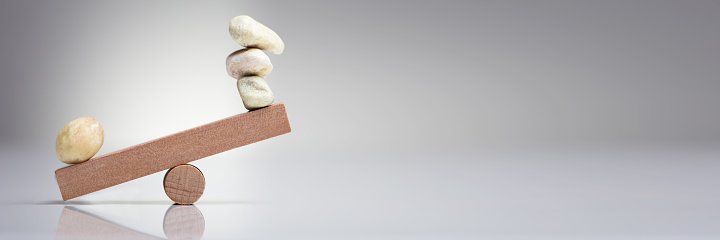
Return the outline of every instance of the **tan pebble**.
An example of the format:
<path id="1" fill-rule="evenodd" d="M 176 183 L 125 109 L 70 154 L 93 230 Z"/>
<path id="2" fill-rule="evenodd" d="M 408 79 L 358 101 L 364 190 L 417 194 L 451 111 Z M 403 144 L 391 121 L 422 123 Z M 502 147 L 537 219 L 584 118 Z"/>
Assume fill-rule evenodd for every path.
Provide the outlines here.
<path id="1" fill-rule="evenodd" d="M 249 110 L 253 110 L 265 107 L 271 105 L 274 100 L 273 94 L 269 86 L 262 77 L 254 76 L 249 76 L 240 78 L 237 83 L 239 92 L 245 108 Z"/>
<path id="2" fill-rule="evenodd" d="M 255 76 L 266 77 L 273 70 L 273 66 L 268 56 L 262 51 L 256 48 L 246 48 L 234 52 L 227 57 L 226 62 L 227 73 L 234 79 L 238 79 L 245 76 Z"/>
<path id="3" fill-rule="evenodd" d="M 284 44 L 280 37 L 272 30 L 248 16 L 242 15 L 231 19 L 229 31 L 232 38 L 242 46 L 247 47 L 257 48 L 276 54 L 281 54 L 284 50 Z"/>
<path id="4" fill-rule="evenodd" d="M 91 159 L 99 150 L 103 144 L 104 138 L 104 131 L 101 125 L 96 119 L 89 117 L 81 117 L 66 124 L 59 132 L 56 139 L 56 154 L 59 160 L 68 164 L 77 164 Z"/>

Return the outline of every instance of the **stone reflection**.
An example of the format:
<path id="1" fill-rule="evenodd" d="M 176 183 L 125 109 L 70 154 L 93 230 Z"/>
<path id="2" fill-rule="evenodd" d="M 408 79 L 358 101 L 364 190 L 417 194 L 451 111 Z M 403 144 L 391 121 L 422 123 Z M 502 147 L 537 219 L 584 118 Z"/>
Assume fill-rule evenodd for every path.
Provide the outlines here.
<path id="1" fill-rule="evenodd" d="M 55 239 L 165 239 L 156 236 L 132 229 L 102 217 L 79 209 L 71 206 L 65 206 L 62 211 L 56 232 Z M 204 233 L 205 225 L 204 218 L 199 210 L 193 205 L 171 205 L 166 211 L 163 222 L 163 229 L 167 239 L 201 239 Z"/>

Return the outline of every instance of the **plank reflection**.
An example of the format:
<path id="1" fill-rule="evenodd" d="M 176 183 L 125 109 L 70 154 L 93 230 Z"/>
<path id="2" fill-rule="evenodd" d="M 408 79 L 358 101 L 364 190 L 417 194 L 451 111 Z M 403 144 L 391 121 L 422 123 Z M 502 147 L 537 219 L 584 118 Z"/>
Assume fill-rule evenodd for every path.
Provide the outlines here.
<path id="1" fill-rule="evenodd" d="M 139 231 L 115 222 L 111 220 L 79 209 L 71 206 L 65 206 L 62 211 L 56 232 L 55 239 L 165 239 Z M 171 205 L 165 213 L 163 224 L 163 231 L 168 239 L 201 239 L 204 233 L 205 223 L 202 213 L 193 205 Z"/>

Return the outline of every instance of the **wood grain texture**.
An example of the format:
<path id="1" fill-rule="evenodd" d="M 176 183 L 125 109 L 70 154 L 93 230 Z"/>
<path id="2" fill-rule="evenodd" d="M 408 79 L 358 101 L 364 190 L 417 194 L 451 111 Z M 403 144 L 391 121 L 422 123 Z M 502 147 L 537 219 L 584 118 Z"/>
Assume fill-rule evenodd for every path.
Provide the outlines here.
<path id="1" fill-rule="evenodd" d="M 183 164 L 172 168 L 168 170 L 164 178 L 164 184 L 163 182 L 164 189 L 168 197 L 174 202 L 178 204 L 183 204 L 183 205 L 195 203 L 202 196 L 205 186 L 205 180 L 201 171 L 195 166 L 187 164 Z"/>
<path id="2" fill-rule="evenodd" d="M 56 178 L 64 201 L 145 176 L 196 160 L 239 147 L 287 133 L 291 131 L 284 104 L 280 103 L 268 107 L 241 114 L 158 139 L 98 157 L 83 163 L 62 168 L 55 171 Z"/>

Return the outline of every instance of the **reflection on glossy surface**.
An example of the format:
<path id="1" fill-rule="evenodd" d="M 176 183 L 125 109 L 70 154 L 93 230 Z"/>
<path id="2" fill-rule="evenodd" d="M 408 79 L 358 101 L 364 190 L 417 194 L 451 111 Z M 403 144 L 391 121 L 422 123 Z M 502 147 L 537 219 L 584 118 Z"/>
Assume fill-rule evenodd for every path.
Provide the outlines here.
<path id="1" fill-rule="evenodd" d="M 173 205 L 168 208 L 165 214 L 163 225 L 164 231 L 168 239 L 201 239 L 203 235 L 205 227 L 205 222 L 202 213 L 193 205 Z"/>
<path id="2" fill-rule="evenodd" d="M 90 213 L 83 211 L 71 206 L 65 206 L 62 211 L 56 232 L 55 239 L 96 239 L 100 238 L 107 239 L 163 239 L 151 235 L 128 228 L 112 221 Z"/>
<path id="3" fill-rule="evenodd" d="M 102 217 L 79 209 L 71 206 L 65 206 L 62 210 L 55 236 L 55 239 L 164 239 L 156 236 L 132 229 Z M 171 205 L 165 213 L 163 224 L 164 231 L 168 239 L 201 239 L 203 235 L 205 227 L 205 222 L 202 213 L 193 205 Z"/>

